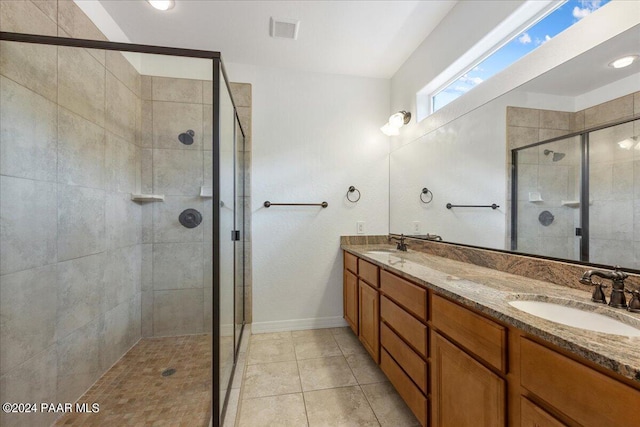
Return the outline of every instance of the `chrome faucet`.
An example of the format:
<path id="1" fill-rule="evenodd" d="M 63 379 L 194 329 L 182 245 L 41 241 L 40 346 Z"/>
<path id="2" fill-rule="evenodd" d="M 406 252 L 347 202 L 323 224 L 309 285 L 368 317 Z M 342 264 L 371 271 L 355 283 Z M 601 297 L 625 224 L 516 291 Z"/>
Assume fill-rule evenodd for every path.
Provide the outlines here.
<path id="1" fill-rule="evenodd" d="M 393 236 L 389 237 L 394 240 L 399 240 L 399 242 L 397 244 L 397 250 L 402 251 L 407 251 L 407 246 L 405 242 L 405 237 L 402 233 L 400 238 Z"/>
<path id="2" fill-rule="evenodd" d="M 607 287 L 600 282 L 596 282 L 592 281 L 592 276 L 595 276 L 611 280 L 612 282 L 612 291 L 608 305 L 612 307 L 621 308 L 626 308 L 627 306 L 624 291 L 624 280 L 629 276 L 621 270 L 619 266 L 616 266 L 613 272 L 598 270 L 589 270 L 584 272 L 580 280 L 580 283 L 595 286 L 592 296 L 592 301 L 602 303 L 607 303 L 602 289 Z"/>

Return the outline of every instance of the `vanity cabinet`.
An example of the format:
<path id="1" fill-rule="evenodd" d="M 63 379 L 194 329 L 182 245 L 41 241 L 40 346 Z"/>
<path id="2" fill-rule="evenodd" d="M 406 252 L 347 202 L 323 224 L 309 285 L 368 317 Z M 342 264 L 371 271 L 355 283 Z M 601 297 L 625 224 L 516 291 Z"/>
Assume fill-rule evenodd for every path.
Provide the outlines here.
<path id="1" fill-rule="evenodd" d="M 444 427 L 508 426 L 513 427 L 558 427 L 562 426 L 609 427 L 640 425 L 637 409 L 640 402 L 640 386 L 628 380 L 620 378 L 565 350 L 559 349 L 514 327 L 501 324 L 498 320 L 465 306 L 408 279 L 382 269 L 372 263 L 345 252 L 344 292 L 345 296 L 345 318 L 366 348 L 423 426 Z"/>
<path id="2" fill-rule="evenodd" d="M 504 380 L 481 364 L 463 350 L 436 332 L 432 330 L 431 341 L 432 356 L 431 360 L 432 372 L 431 380 L 432 398 L 432 426 L 443 427 L 452 427 L 475 426 L 494 427 L 505 426 L 506 388 Z"/>

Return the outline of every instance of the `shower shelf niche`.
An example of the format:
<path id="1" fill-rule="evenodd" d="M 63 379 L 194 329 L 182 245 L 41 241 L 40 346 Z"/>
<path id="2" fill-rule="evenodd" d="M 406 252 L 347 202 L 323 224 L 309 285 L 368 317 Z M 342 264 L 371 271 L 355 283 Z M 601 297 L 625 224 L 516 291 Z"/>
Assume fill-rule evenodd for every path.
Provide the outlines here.
<path id="1" fill-rule="evenodd" d="M 580 202 L 579 200 L 562 200 L 561 203 L 562 206 L 564 206 L 572 208 L 579 208 L 581 203 Z M 589 202 L 589 205 L 593 205 L 593 201 L 591 199 Z"/>
<path id="2" fill-rule="evenodd" d="M 213 191 L 212 187 L 202 186 L 201 185 L 200 197 L 203 198 L 212 198 L 213 196 Z"/>
<path id="3" fill-rule="evenodd" d="M 165 197 L 164 195 L 142 194 L 132 194 L 131 196 L 131 200 L 137 202 L 143 203 L 156 202 L 163 202 Z"/>

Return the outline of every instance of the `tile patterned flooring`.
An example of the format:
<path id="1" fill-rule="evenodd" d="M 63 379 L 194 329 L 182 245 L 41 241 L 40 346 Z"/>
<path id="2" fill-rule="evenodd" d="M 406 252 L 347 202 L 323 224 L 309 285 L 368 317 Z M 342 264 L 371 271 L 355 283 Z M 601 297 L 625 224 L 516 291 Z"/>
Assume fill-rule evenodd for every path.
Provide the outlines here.
<path id="1" fill-rule="evenodd" d="M 108 371 L 79 399 L 78 403 L 100 403 L 100 412 L 91 414 L 73 413 L 59 418 L 54 426 L 175 426 L 196 427 L 209 425 L 212 389 L 211 366 L 211 335 L 192 335 L 161 338 L 143 338 Z M 176 372 L 172 376 L 164 377 L 160 374 L 167 368 L 175 368 Z"/>
<path id="2" fill-rule="evenodd" d="M 359 426 L 406 427 L 419 426 L 418 422 L 384 375 L 349 328 L 334 328 L 251 335 L 247 352 L 240 357 L 237 375 L 243 378 L 239 393 L 238 414 L 234 424 L 238 427 L 285 426 Z M 234 408 L 224 426 L 233 426 Z"/>

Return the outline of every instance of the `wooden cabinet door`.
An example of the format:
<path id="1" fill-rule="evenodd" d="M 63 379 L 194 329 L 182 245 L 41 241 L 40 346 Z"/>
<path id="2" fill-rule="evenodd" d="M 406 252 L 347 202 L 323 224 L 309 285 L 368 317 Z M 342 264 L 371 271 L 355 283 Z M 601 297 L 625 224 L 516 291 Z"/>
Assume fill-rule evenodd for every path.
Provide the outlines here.
<path id="1" fill-rule="evenodd" d="M 505 409 L 506 397 L 504 380 L 479 363 L 456 346 L 437 333 L 432 332 L 432 378 L 432 426 L 437 427 L 494 427 L 505 426 Z"/>
<path id="2" fill-rule="evenodd" d="M 343 301 L 344 317 L 347 322 L 355 334 L 358 335 L 359 331 L 358 326 L 358 280 L 356 276 L 348 270 L 344 270 L 344 279 L 343 290 L 344 294 Z"/>
<path id="3" fill-rule="evenodd" d="M 379 364 L 379 321 L 379 311 L 380 303 L 378 291 L 362 281 L 359 281 L 360 302 L 359 309 L 359 336 L 360 340 L 377 364 Z"/>

